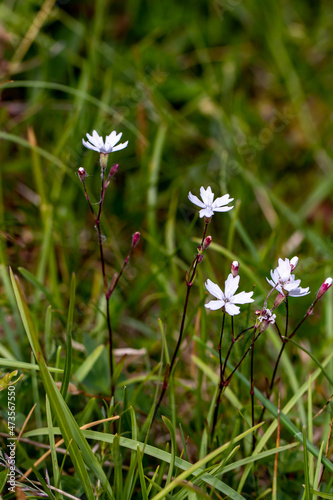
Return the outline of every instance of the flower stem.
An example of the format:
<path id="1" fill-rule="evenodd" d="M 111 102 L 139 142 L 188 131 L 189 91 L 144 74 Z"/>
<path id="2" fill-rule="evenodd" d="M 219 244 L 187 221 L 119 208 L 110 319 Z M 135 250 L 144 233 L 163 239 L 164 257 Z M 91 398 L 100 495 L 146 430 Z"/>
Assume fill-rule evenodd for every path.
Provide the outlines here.
<path id="1" fill-rule="evenodd" d="M 283 338 L 281 335 L 279 329 L 278 330 L 280 336 L 282 341 L 282 346 L 279 353 L 278 357 L 276 361 L 271 380 L 269 388 L 266 397 L 269 399 L 273 391 L 273 390 L 275 379 L 280 361 L 284 350 L 288 341 L 287 338 L 288 333 L 289 313 L 288 297 L 287 296 L 285 301 L 286 307 L 286 316 L 285 331 L 285 335 Z M 265 406 L 264 406 L 261 413 L 259 421 L 261 422 L 263 418 L 266 408 Z M 304 320 L 306 318 L 303 318 L 303 322 Z"/>
<path id="2" fill-rule="evenodd" d="M 194 259 L 190 267 L 190 276 L 186 279 L 187 289 L 186 293 L 184 306 L 178 340 L 170 364 L 166 368 L 164 376 L 164 380 L 161 393 L 155 408 L 152 420 L 152 424 L 156 417 L 159 408 L 162 402 L 168 387 L 169 379 L 173 369 L 178 353 L 181 344 L 184 331 L 185 323 L 186 316 L 190 293 L 196 273 L 198 262 L 199 252 Z M 205 224 L 204 231 L 200 247 L 202 248 L 206 235 L 208 224 L 206 221 Z"/>
<path id="3" fill-rule="evenodd" d="M 220 339 L 218 347 L 219 356 L 220 370 L 220 374 L 219 389 L 215 404 L 214 414 L 213 419 L 211 435 L 212 435 L 212 439 L 214 438 L 215 430 L 218 416 L 218 412 L 221 399 L 222 391 L 224 386 L 223 373 L 224 367 L 223 367 L 221 351 L 224 329 L 225 319 L 225 315 L 226 313 L 224 311 L 223 315 L 221 331 L 220 335 Z"/>
<path id="4" fill-rule="evenodd" d="M 254 427 L 255 423 L 254 418 L 254 348 L 256 333 L 256 328 L 257 330 L 256 326 L 253 330 L 252 342 L 251 347 L 251 380 L 250 384 L 251 406 L 252 427 Z M 255 437 L 254 433 L 252 433 L 252 452 L 254 451 L 256 438 Z"/>

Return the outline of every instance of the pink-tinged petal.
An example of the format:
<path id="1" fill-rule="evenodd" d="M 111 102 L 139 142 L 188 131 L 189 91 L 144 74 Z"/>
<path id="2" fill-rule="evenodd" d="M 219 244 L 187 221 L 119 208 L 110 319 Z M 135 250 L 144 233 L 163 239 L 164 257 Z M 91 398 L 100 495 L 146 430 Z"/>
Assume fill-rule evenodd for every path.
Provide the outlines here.
<path id="1" fill-rule="evenodd" d="M 234 295 L 234 296 L 232 299 L 232 303 L 243 304 L 254 302 L 254 299 L 251 298 L 253 294 L 253 290 L 252 292 L 245 292 L 243 291 L 238 294 Z"/>
<path id="2" fill-rule="evenodd" d="M 297 256 L 295 256 L 290 260 L 290 264 L 292 268 L 293 271 L 295 269 L 298 263 L 299 259 Z"/>
<path id="3" fill-rule="evenodd" d="M 188 197 L 190 201 L 201 208 L 205 208 L 206 206 L 198 197 L 194 195 L 190 192 L 189 191 Z"/>
<path id="4" fill-rule="evenodd" d="M 225 304 L 223 300 L 213 300 L 206 304 L 205 303 L 205 307 L 208 309 L 213 310 L 217 310 L 223 307 Z"/>
<path id="5" fill-rule="evenodd" d="M 208 279 L 205 284 L 205 286 L 209 293 L 213 295 L 215 297 L 220 300 L 222 300 L 224 299 L 224 295 L 220 287 L 209 279 Z"/>
<path id="6" fill-rule="evenodd" d="M 238 275 L 235 277 L 230 273 L 228 276 L 227 280 L 225 282 L 225 297 L 230 298 L 234 295 L 239 286 L 239 284 L 240 276 Z"/>
<path id="7" fill-rule="evenodd" d="M 228 314 L 232 316 L 237 315 L 240 313 L 240 308 L 237 306 L 229 302 L 228 301 L 225 305 L 225 310 Z"/>
<path id="8" fill-rule="evenodd" d="M 99 152 L 99 149 L 95 146 L 92 145 L 88 142 L 83 139 L 82 138 L 82 142 L 85 147 L 91 150 L 93 150 Z"/>
<path id="9" fill-rule="evenodd" d="M 213 203 L 213 209 L 215 209 L 224 206 L 222 205 L 226 205 L 230 202 L 234 200 L 234 198 L 229 198 L 229 194 L 227 194 L 220 197 L 216 198 L 214 202 Z"/>
<path id="10" fill-rule="evenodd" d="M 199 213 L 200 218 L 205 217 L 209 218 L 213 216 L 214 213 L 213 210 L 207 207 L 200 210 Z"/>
<path id="11" fill-rule="evenodd" d="M 225 207 L 214 208 L 212 209 L 216 212 L 225 212 L 229 211 L 235 207 L 233 206 L 229 207 L 225 206 Z"/>
<path id="12" fill-rule="evenodd" d="M 126 141 L 126 142 L 113 147 L 112 148 L 112 152 L 114 152 L 118 151 L 127 147 L 128 143 L 128 141 Z"/>
<path id="13" fill-rule="evenodd" d="M 214 192 L 213 194 L 210 186 L 205 190 L 203 186 L 200 189 L 200 194 L 203 201 L 206 205 L 212 205 L 214 197 Z"/>

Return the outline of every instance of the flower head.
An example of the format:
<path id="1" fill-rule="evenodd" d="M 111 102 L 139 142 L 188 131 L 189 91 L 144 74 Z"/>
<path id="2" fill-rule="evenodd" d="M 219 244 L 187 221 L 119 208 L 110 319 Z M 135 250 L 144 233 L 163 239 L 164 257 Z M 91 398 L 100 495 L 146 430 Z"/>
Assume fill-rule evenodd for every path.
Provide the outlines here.
<path id="1" fill-rule="evenodd" d="M 330 276 L 329 278 L 327 278 L 321 286 L 318 292 L 317 296 L 317 300 L 321 298 L 327 291 L 332 285 L 333 280 Z"/>
<path id="2" fill-rule="evenodd" d="M 234 206 L 230 207 L 224 206 L 233 200 L 233 198 L 229 198 L 229 194 L 227 194 L 214 200 L 214 194 L 210 186 L 205 190 L 203 186 L 200 189 L 200 193 L 202 201 L 196 196 L 189 192 L 188 197 L 190 201 L 201 208 L 199 212 L 200 218 L 204 217 L 211 218 L 214 212 L 226 212 L 232 209 Z"/>
<path id="3" fill-rule="evenodd" d="M 258 315 L 257 321 L 260 326 L 259 327 L 259 332 L 262 333 L 265 331 L 270 324 L 274 324 L 276 319 L 276 315 L 271 312 L 272 311 L 268 309 L 264 309 L 262 310 L 256 311 L 257 317 Z"/>
<path id="4" fill-rule="evenodd" d="M 254 301 L 252 298 L 253 292 L 241 292 L 235 295 L 239 285 L 240 276 L 233 277 L 230 273 L 225 283 L 225 292 L 222 291 L 219 286 L 208 279 L 205 284 L 206 289 L 215 297 L 219 300 L 211 301 L 204 306 L 207 308 L 213 310 L 224 308 L 225 312 L 232 316 L 240 313 L 240 308 L 234 304 L 241 304 L 250 303 Z"/>
<path id="5" fill-rule="evenodd" d="M 295 257 L 289 261 L 289 259 L 282 260 L 280 257 L 278 260 L 279 265 L 275 270 L 270 272 L 272 280 L 266 278 L 269 284 L 273 287 L 281 294 L 285 296 L 291 296 L 298 297 L 306 295 L 309 293 L 309 287 L 305 288 L 302 288 L 299 286 L 301 281 L 300 279 L 296 280 L 295 275 L 291 274 L 298 262 L 298 258 Z"/>
<path id="6" fill-rule="evenodd" d="M 107 154 L 124 149 L 128 144 L 128 140 L 124 143 L 116 145 L 119 141 L 121 139 L 122 133 L 117 134 L 116 131 L 112 131 L 110 135 L 106 136 L 104 143 L 103 137 L 99 136 L 95 129 L 91 135 L 87 133 L 86 135 L 89 141 L 89 143 L 83 139 L 82 140 L 83 145 L 87 148 L 96 151 L 100 153 Z"/>
<path id="7" fill-rule="evenodd" d="M 239 262 L 237 261 L 233 261 L 231 264 L 231 272 L 234 277 L 236 277 L 238 275 L 239 267 Z"/>

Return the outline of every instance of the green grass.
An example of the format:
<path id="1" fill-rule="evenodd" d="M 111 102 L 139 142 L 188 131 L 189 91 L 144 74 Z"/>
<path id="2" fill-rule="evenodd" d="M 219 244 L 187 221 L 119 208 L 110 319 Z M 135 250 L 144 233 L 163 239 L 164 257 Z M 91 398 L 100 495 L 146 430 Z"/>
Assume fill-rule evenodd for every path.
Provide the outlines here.
<path id="1" fill-rule="evenodd" d="M 255 415 L 258 420 L 262 404 L 267 407 L 261 429 L 251 432 L 251 400 L 249 392 L 250 355 L 236 373 L 222 400 L 216 439 L 212 444 L 211 427 L 218 380 L 218 343 L 222 312 L 207 312 L 204 282 L 209 278 L 223 287 L 232 259 L 240 262 L 240 290 L 254 290 L 255 303 L 234 319 L 237 332 L 253 324 L 270 288 L 265 279 L 280 257 L 300 256 L 296 274 L 311 291 L 311 295 L 289 301 L 290 333 L 304 315 L 320 286 L 333 269 L 332 212 L 333 167 L 331 141 L 332 14 L 329 2 L 225 0 L 191 2 L 83 1 L 3 0 L 0 6 L 0 143 L 0 377 L 18 370 L 16 390 L 16 433 L 26 426 L 16 449 L 16 467 L 24 473 L 47 451 L 41 445 L 49 445 L 51 452 L 28 477 L 51 498 L 141 499 L 268 498 L 273 493 L 275 499 L 333 498 L 331 426 L 333 307 L 330 289 L 284 351 L 271 403 L 264 395 L 282 342 L 271 327 L 255 343 Z M 136 230 L 142 234 L 139 246 L 135 248 L 110 303 L 115 352 L 117 385 L 115 400 L 111 402 L 105 306 L 96 229 L 77 174 L 79 166 L 87 170 L 86 186 L 95 209 L 100 197 L 99 155 L 82 147 L 82 139 L 95 128 L 103 137 L 113 130 L 123 133 L 122 142 L 129 140 L 128 148 L 113 154 L 108 163 L 119 163 L 119 170 L 107 190 L 101 222 L 108 278 L 120 271 Z M 167 361 L 171 359 L 177 340 L 186 291 L 185 275 L 196 253 L 204 225 L 187 196 L 210 184 L 216 197 L 228 192 L 235 200 L 235 208 L 227 214 L 215 214 L 207 230 L 214 240 L 205 253 L 191 292 L 179 360 L 156 421 L 151 421 Z M 7 390 L 0 391 L 0 447 L 7 453 Z M 236 344 L 228 366 L 231 370 L 251 342 L 251 333 Z M 5 470 L 1 465 L 0 478 L 3 499 L 9 499 Z M 230 340 L 230 321 L 227 317 L 223 358 Z M 278 310 L 278 323 L 282 332 L 286 313 L 282 305 Z M 55 448 L 59 433 L 65 440 L 60 451 Z M 102 420 L 97 426 L 86 430 L 79 427 Z M 252 453 L 252 432 L 256 432 L 256 447 Z M 26 423 L 26 418 L 35 403 L 39 404 Z M 274 459 L 278 464 L 276 484 L 274 480 Z M 117 415 L 119 420 L 103 421 Z"/>

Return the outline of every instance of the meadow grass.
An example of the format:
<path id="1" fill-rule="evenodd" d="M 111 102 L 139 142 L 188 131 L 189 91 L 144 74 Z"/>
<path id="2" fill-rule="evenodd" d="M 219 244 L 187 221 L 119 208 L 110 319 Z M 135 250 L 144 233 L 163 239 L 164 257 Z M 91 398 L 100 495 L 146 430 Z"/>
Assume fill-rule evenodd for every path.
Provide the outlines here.
<path id="1" fill-rule="evenodd" d="M 271 286 L 265 280 L 280 258 L 299 256 L 296 274 L 312 294 L 289 300 L 289 334 L 297 326 L 316 296 L 321 283 L 332 274 L 332 204 L 333 168 L 331 148 L 331 9 L 328 2 L 229 0 L 146 2 L 3 0 L 0 6 L 0 140 L 0 367 L 2 375 L 0 398 L 0 489 L 3 499 L 16 498 L 10 491 L 4 453 L 8 452 L 8 377 L 24 375 L 15 385 L 16 478 L 25 473 L 27 480 L 16 484 L 16 492 L 28 486 L 27 498 L 55 498 L 176 499 L 306 499 L 333 498 L 332 449 L 333 307 L 330 289 L 283 351 L 271 399 L 267 399 L 267 390 L 282 343 L 274 327 L 269 327 L 256 342 L 254 352 L 254 428 L 251 416 L 250 355 L 246 357 L 223 394 L 214 437 L 211 433 L 219 380 L 219 339 L 223 312 L 207 310 L 204 306 L 210 298 L 203 285 L 208 278 L 223 287 L 233 260 L 240 262 L 241 290 L 254 290 L 254 304 L 245 304 L 234 322 L 237 333 L 253 325 Z M 101 224 L 107 278 L 120 271 L 136 230 L 142 235 L 110 300 L 116 389 L 111 401 L 105 301 L 97 232 L 77 171 L 82 166 L 88 174 L 85 182 L 93 208 L 98 209 L 101 179 L 98 154 L 83 147 L 82 138 L 95 129 L 105 137 L 113 130 L 124 133 L 120 142 L 129 141 L 128 148 L 110 155 L 109 164 L 120 164 L 105 196 Z M 188 198 L 189 191 L 197 195 L 201 186 L 210 186 L 217 197 L 227 193 L 235 199 L 233 211 L 214 215 L 206 231 L 214 238 L 197 270 L 189 299 L 180 351 L 155 419 L 154 412 L 168 364 L 173 356 L 179 334 L 187 288 L 185 276 L 197 253 L 205 224 Z M 236 343 L 226 366 L 230 374 L 252 342 L 251 330 Z M 221 355 L 224 361 L 231 337 L 230 317 L 226 317 Z M 277 325 L 283 333 L 286 315 L 283 303 L 277 310 Z M 265 406 L 264 423 L 258 420 Z"/>

